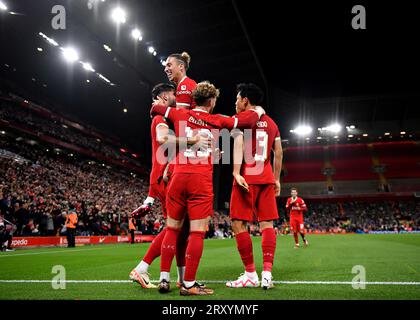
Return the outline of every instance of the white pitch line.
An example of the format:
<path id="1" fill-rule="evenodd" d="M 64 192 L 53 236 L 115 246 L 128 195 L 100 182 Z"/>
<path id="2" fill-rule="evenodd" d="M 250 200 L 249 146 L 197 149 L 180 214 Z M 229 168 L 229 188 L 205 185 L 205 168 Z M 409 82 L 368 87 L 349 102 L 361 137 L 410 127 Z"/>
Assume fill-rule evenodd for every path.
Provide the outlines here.
<path id="1" fill-rule="evenodd" d="M 348 281 L 273 281 L 273 283 L 278 284 L 293 284 L 297 285 L 302 284 L 307 284 L 330 285 L 351 285 L 355 283 Z M 130 280 L 61 280 L 60 283 L 99 283 L 130 283 L 134 281 Z M 376 281 L 372 282 L 355 282 L 359 285 L 361 284 L 370 285 L 388 285 L 411 286 L 420 286 L 420 282 L 381 282 Z M 0 278 L 0 283 L 48 283 L 57 282 L 57 280 L 1 280 Z M 206 283 L 221 284 L 228 282 L 228 280 L 197 280 L 200 282 Z M 151 282 L 157 283 L 160 281 L 152 281 Z"/>
<path id="2" fill-rule="evenodd" d="M 44 254 L 63 253 L 67 253 L 85 251 L 96 250 L 101 249 L 105 249 L 103 248 L 90 248 L 86 249 L 75 249 L 77 250 L 71 249 L 56 251 L 50 251 L 36 252 L 32 252 L 22 253 L 12 254 L 0 255 L 0 258 L 13 257 L 19 256 L 38 255 Z"/>

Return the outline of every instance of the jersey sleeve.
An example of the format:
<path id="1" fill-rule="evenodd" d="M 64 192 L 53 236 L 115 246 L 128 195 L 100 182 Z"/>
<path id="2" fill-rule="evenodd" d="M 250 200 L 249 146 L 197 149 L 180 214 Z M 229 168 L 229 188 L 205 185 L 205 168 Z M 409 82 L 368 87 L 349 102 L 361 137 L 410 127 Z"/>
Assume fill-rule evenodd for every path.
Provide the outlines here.
<path id="1" fill-rule="evenodd" d="M 236 129 L 232 129 L 231 132 L 231 137 L 235 139 L 237 137 L 240 135 L 243 135 L 243 133 L 240 129 L 234 128 Z"/>
<path id="2" fill-rule="evenodd" d="M 163 105 L 153 105 L 150 111 L 151 116 L 154 117 L 158 115 L 165 116 L 167 118 L 165 115 L 167 111 L 169 108 Z"/>
<path id="3" fill-rule="evenodd" d="M 185 112 L 181 110 L 179 110 L 175 108 L 170 107 L 166 109 L 164 117 L 173 123 L 183 119 L 183 115 L 185 115 Z"/>
<path id="4" fill-rule="evenodd" d="M 156 115 L 153 119 L 153 124 L 155 128 L 159 128 L 157 127 L 162 126 L 168 127 L 168 124 L 165 118 L 161 115 Z"/>
<path id="5" fill-rule="evenodd" d="M 236 115 L 232 118 L 236 119 L 236 122 L 234 128 L 244 129 L 249 128 L 249 129 L 253 127 L 259 119 L 258 113 L 255 111 L 251 109 L 240 113 Z"/>
<path id="6" fill-rule="evenodd" d="M 279 129 L 277 125 L 275 127 L 275 141 L 280 140 L 281 140 L 281 137 Z"/>
<path id="7" fill-rule="evenodd" d="M 302 211 L 305 211 L 303 212 L 307 211 L 307 207 L 306 204 L 302 198 L 301 201 L 301 207 Z"/>

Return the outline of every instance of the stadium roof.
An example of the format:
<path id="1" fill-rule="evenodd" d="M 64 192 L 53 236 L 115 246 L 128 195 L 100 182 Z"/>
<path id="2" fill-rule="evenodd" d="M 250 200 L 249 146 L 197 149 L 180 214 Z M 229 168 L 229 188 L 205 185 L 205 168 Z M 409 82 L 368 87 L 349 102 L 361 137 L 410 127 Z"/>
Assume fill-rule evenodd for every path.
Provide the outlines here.
<path id="1" fill-rule="evenodd" d="M 418 83 L 410 77 L 420 75 L 419 50 L 415 43 L 419 30 L 415 23 L 415 9 L 409 5 L 387 6 L 383 4 L 370 4 L 367 8 L 367 30 L 352 30 L 351 25 L 353 3 L 280 3 L 266 1 L 255 3 L 228 0 L 138 1 L 87 0 L 81 1 L 45 0 L 41 1 L 1 0 L 8 7 L 7 11 L 0 11 L 0 74 L 3 79 L 11 79 L 30 94 L 54 106 L 55 110 L 76 116 L 82 120 L 119 137 L 134 149 L 145 153 L 149 148 L 149 128 L 150 88 L 158 82 L 166 81 L 161 62 L 169 53 L 187 51 L 192 57 L 190 76 L 196 80 L 211 80 L 223 90 L 217 111 L 233 114 L 235 84 L 242 82 L 256 82 L 267 92 L 268 111 L 278 123 L 284 138 L 291 136 L 289 131 L 301 122 L 311 122 L 314 127 L 323 126 L 334 120 L 344 125 L 382 121 L 396 122 L 402 130 L 406 120 L 420 119 Z M 66 10 L 66 30 L 54 30 L 51 25 L 53 6 L 62 4 Z M 116 24 L 110 18 L 111 10 L 119 6 L 127 12 L 126 23 Z M 76 48 L 81 63 L 66 63 L 63 58 L 63 48 Z M 142 41 L 135 40 L 130 33 L 135 27 L 141 31 Z"/>

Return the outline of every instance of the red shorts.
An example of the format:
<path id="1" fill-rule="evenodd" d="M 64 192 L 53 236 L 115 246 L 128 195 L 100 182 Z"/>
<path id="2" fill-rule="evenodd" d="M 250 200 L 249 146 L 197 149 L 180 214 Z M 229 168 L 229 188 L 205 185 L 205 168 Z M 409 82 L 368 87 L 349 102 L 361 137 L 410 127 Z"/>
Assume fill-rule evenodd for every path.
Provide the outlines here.
<path id="1" fill-rule="evenodd" d="M 254 222 L 256 217 L 259 222 L 264 221 L 276 220 L 279 218 L 276 201 L 274 185 L 272 184 L 262 184 L 260 185 L 257 184 L 253 185 L 249 185 L 249 192 L 246 192 L 240 185 L 233 185 L 230 204 L 230 216 L 233 221 L 233 219 Z"/>
<path id="2" fill-rule="evenodd" d="M 292 232 L 303 232 L 304 230 L 304 225 L 303 216 L 291 216 L 290 219 L 290 227 Z"/>
<path id="3" fill-rule="evenodd" d="M 167 193 L 167 200 L 166 205 L 168 216 L 173 219 L 178 220 L 183 220 L 187 212 L 190 220 L 197 220 L 206 218 L 213 215 L 213 187 L 212 176 L 207 174 L 191 173 L 175 173 L 171 178 Z"/>
<path id="4" fill-rule="evenodd" d="M 151 184 L 149 188 L 149 196 L 153 198 L 158 198 L 160 201 L 162 209 L 162 214 L 164 219 L 166 219 L 167 218 L 166 201 L 167 187 L 165 183 L 164 184 L 163 179 L 160 179 L 160 183 Z"/>

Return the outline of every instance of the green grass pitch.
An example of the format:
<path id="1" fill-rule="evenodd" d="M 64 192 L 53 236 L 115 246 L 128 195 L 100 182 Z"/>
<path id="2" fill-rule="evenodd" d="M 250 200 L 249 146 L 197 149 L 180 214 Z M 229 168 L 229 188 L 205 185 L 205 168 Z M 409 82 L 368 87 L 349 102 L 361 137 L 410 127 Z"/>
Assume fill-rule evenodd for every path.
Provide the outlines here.
<path id="1" fill-rule="evenodd" d="M 294 249 L 292 236 L 278 236 L 277 247 L 273 275 L 275 281 L 317 281 L 321 283 L 278 283 L 273 289 L 265 291 L 260 288 L 232 289 L 226 288 L 224 283 L 207 283 L 208 287 L 216 289 L 214 296 L 205 298 L 225 300 L 236 299 L 266 300 L 279 299 L 420 299 L 420 235 L 411 234 L 391 235 L 309 235 L 310 246 L 306 248 Z M 164 295 L 159 294 L 156 289 L 144 290 L 138 284 L 126 281 L 129 273 L 146 251 L 150 244 L 120 244 L 118 245 L 103 245 L 72 248 L 43 248 L 0 253 L 0 299 L 145 299 L 184 299 L 173 283 L 171 293 Z M 233 239 L 226 240 L 206 240 L 204 252 L 198 274 L 198 280 L 233 280 L 244 270 Z M 54 290 L 50 282 L 53 278 L 52 269 L 55 264 L 65 266 L 67 280 L 124 280 L 120 282 L 66 283 L 66 289 Z M 366 269 L 366 288 L 355 290 L 349 282 L 353 280 L 352 267 L 360 264 Z M 261 238 L 253 238 L 255 262 L 260 275 L 262 265 Z M 150 267 L 151 278 L 157 280 L 159 276 L 159 258 Z M 8 282 L 4 280 L 44 280 L 48 282 Z M 176 270 L 173 266 L 172 279 L 176 281 Z M 187 299 L 203 299 L 203 297 L 190 297 Z M 381 282 L 374 285 L 368 282 Z"/>

